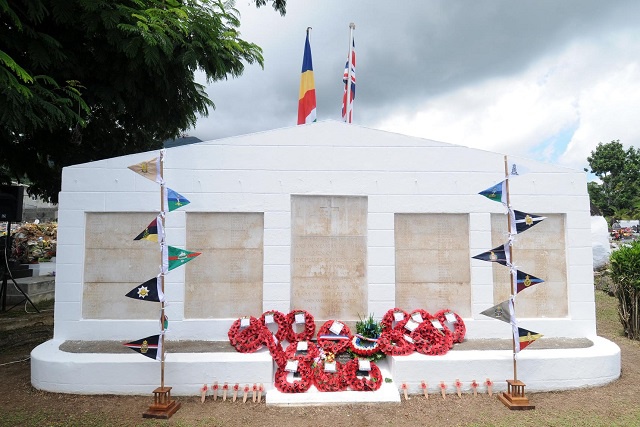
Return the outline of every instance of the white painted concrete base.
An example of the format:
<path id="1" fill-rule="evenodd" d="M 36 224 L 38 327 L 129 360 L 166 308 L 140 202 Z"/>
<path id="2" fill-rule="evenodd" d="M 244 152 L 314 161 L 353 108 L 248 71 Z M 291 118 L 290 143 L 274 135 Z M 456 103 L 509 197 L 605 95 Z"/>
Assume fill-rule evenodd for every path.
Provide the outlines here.
<path id="1" fill-rule="evenodd" d="M 398 402 L 400 398 L 399 389 L 403 382 L 407 384 L 410 394 L 421 394 L 420 381 L 428 382 L 429 393 L 440 393 L 440 382 L 444 381 L 449 394 L 455 393 L 455 382 L 458 378 L 462 383 L 462 392 L 472 392 L 470 384 L 475 379 L 480 385 L 478 392 L 486 392 L 485 379 L 490 378 L 494 384 L 494 392 L 506 390 L 505 380 L 513 378 L 512 352 L 506 350 L 452 351 L 443 356 L 426 356 L 418 354 L 390 358 L 380 366 L 384 377 L 393 378 L 393 383 L 384 383 L 378 392 L 353 392 L 323 393 L 311 390 L 303 394 L 282 394 L 273 388 L 274 365 L 269 353 L 264 349 L 252 354 L 228 353 L 169 353 L 166 358 L 165 385 L 173 387 L 172 395 L 197 396 L 203 384 L 211 385 L 216 380 L 221 386 L 224 382 L 244 384 L 264 383 L 268 405 L 303 405 L 363 402 Z M 58 350 L 63 341 L 51 340 L 35 348 L 31 354 L 31 379 L 33 386 L 39 389 L 54 392 L 85 394 L 114 394 L 147 395 L 160 384 L 160 363 L 136 354 L 88 353 L 69 353 Z M 620 349 L 614 342 L 595 336 L 592 347 L 576 349 L 525 350 L 518 355 L 518 378 L 526 384 L 526 391 L 551 391 L 604 385 L 618 378 L 620 374 Z"/>
<path id="2" fill-rule="evenodd" d="M 517 378 L 526 384 L 526 391 L 553 391 L 604 385 L 618 378 L 621 370 L 620 348 L 614 343 L 602 337 L 593 337 L 593 346 L 587 348 L 538 350 L 530 348 L 519 353 L 517 357 Z M 423 380 L 427 383 L 429 392 L 440 394 L 440 382 L 445 382 L 447 393 L 456 393 L 455 384 L 458 378 L 462 384 L 461 390 L 466 393 L 472 392 L 471 384 L 474 379 L 479 383 L 478 392 L 486 392 L 484 383 L 488 377 L 494 383 L 493 392 L 506 390 L 506 379 L 514 378 L 512 352 L 505 350 L 474 350 L 472 351 L 451 351 L 443 356 L 427 356 L 416 353 L 406 356 L 390 358 L 391 370 L 395 383 L 406 383 L 410 394 L 422 393 L 420 386 Z"/>

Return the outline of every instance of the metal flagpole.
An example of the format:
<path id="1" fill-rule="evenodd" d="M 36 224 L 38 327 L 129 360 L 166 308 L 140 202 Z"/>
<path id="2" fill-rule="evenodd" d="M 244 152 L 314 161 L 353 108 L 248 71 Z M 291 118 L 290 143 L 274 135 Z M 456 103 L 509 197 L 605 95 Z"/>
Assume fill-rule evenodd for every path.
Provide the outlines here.
<path id="1" fill-rule="evenodd" d="M 505 180 L 505 186 L 507 209 L 510 209 L 509 175 L 507 155 L 504 156 Z M 515 334 L 512 331 L 512 340 L 513 362 L 514 381 L 517 381 L 517 371 Z M 513 254 L 511 242 L 511 234 L 508 242 L 509 262 L 513 266 Z M 511 270 L 511 265 L 510 267 L 510 271 L 511 299 L 515 294 L 514 279 Z M 510 211 L 507 215 L 508 219 L 508 231 L 511 232 L 512 222 Z M 512 317 L 515 318 L 515 302 L 512 304 L 514 312 Z"/>
<path id="2" fill-rule="evenodd" d="M 351 90 L 352 68 L 353 46 L 353 32 L 355 29 L 355 23 L 351 22 L 349 25 L 350 30 L 348 55 L 347 66 L 348 71 L 347 78 L 347 87 L 346 102 L 345 120 L 348 124 L 352 122 L 352 114 L 353 104 L 351 101 Z"/>

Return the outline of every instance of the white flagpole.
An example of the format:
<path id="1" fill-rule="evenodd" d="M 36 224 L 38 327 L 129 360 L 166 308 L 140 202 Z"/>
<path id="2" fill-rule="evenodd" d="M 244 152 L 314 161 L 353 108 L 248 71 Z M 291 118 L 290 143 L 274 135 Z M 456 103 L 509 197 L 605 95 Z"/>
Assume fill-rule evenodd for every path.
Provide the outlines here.
<path id="1" fill-rule="evenodd" d="M 345 121 L 348 123 L 352 123 L 353 105 L 351 101 L 351 90 L 352 68 L 353 42 L 353 32 L 355 29 L 355 25 L 353 22 L 349 24 L 350 31 L 349 42 L 348 58 L 347 63 L 348 72 L 347 77 L 347 88 L 346 101 Z"/>

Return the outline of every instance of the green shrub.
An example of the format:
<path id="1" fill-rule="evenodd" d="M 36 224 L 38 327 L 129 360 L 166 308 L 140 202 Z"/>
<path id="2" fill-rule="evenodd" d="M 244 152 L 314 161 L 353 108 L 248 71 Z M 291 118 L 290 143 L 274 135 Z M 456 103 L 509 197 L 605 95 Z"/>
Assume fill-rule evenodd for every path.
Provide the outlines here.
<path id="1" fill-rule="evenodd" d="M 618 300 L 618 313 L 627 337 L 636 340 L 640 339 L 640 239 L 628 244 L 613 252 L 610 258 L 611 278 L 615 285 L 614 292 Z"/>

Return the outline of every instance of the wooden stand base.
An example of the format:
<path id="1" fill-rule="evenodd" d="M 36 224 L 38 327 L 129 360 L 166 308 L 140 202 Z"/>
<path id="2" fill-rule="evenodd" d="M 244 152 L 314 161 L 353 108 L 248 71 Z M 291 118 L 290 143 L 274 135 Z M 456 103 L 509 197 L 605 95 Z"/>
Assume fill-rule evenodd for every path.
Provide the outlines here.
<path id="1" fill-rule="evenodd" d="M 154 403 L 150 405 L 147 411 L 142 414 L 143 418 L 168 419 L 182 406 L 179 402 L 172 400 L 170 395 L 171 387 L 159 387 L 153 391 L 154 395 Z"/>
<path id="2" fill-rule="evenodd" d="M 535 405 L 531 405 L 528 398 L 525 395 L 525 384 L 517 380 L 507 380 L 508 389 L 507 392 L 503 392 L 498 395 L 498 399 L 511 410 L 528 410 L 535 409 Z"/>

